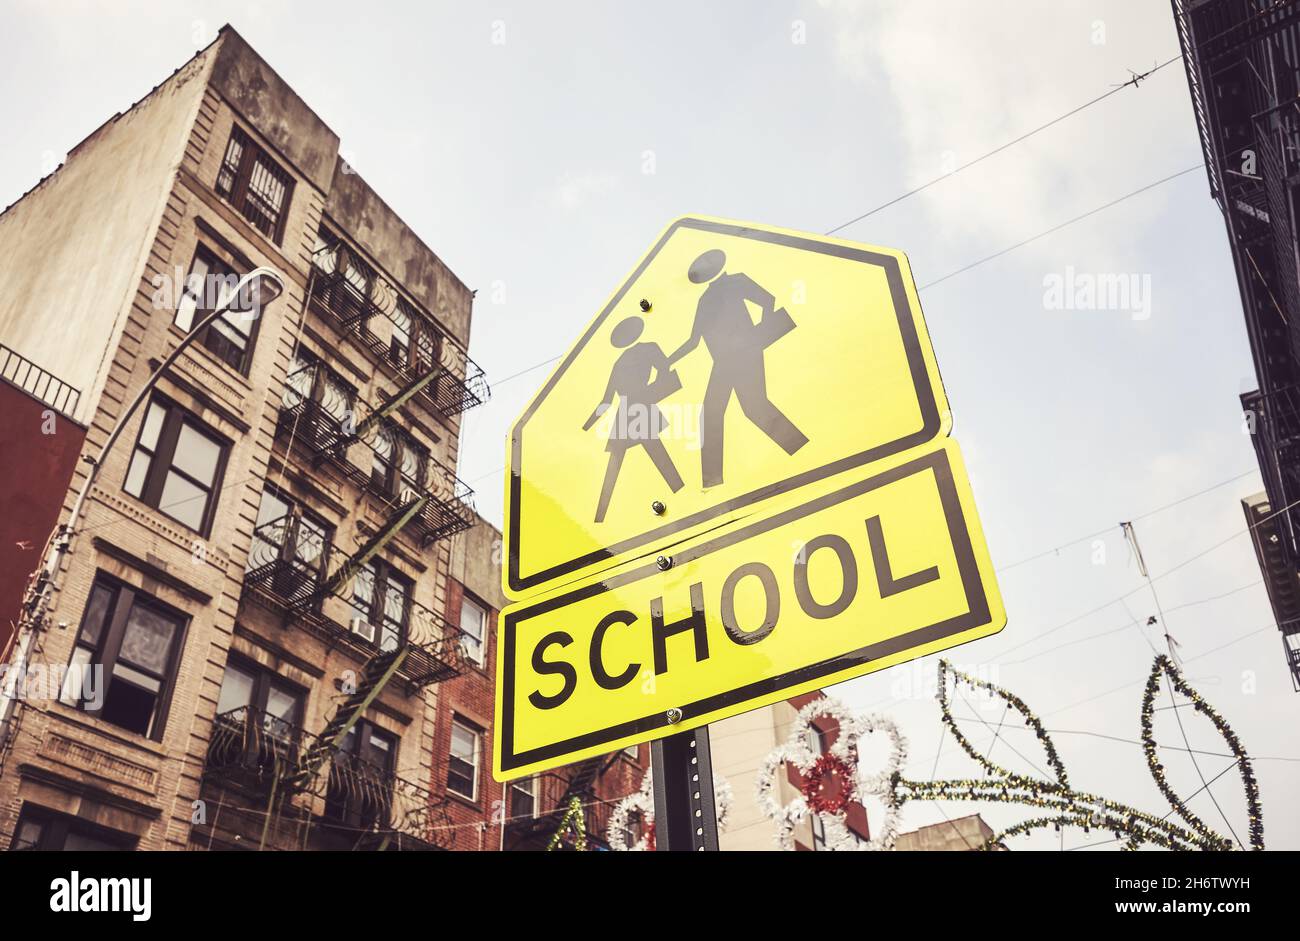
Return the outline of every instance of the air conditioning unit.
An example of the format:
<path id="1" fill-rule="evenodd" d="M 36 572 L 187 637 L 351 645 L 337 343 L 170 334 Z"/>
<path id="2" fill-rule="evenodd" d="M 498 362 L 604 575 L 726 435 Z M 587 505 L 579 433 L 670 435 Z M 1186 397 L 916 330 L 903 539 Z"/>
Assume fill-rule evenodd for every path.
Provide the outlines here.
<path id="1" fill-rule="evenodd" d="M 374 643 L 376 636 L 376 630 L 375 626 L 362 617 L 352 617 L 350 624 L 350 629 L 352 633 L 361 637 L 370 643 Z"/>

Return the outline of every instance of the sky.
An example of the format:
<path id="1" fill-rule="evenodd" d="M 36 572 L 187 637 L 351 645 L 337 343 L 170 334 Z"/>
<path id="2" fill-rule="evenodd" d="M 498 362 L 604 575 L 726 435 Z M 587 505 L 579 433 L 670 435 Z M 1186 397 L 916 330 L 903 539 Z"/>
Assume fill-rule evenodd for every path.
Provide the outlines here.
<path id="1" fill-rule="evenodd" d="M 356 4 L 4 2 L 1 114 L 0 205 L 12 202 L 108 116 L 128 107 L 230 22 L 341 137 L 344 156 L 468 286 L 478 289 L 470 350 L 495 386 L 492 402 L 465 415 L 460 468 L 487 520 L 500 524 L 505 433 L 561 354 L 670 219 L 692 212 L 824 233 L 1100 95 L 1179 53 L 1169 5 L 1159 0 L 968 3 L 783 0 L 709 3 L 388 3 Z M 1256 386 L 1223 223 L 1202 170 L 1185 174 L 986 263 L 925 288 L 967 265 L 1202 161 L 1184 74 L 1179 62 L 973 167 L 838 232 L 839 236 L 908 252 L 1009 617 L 1003 633 L 950 652 L 954 663 L 1011 689 L 1042 717 L 1076 786 L 1162 814 L 1167 811 L 1136 742 L 1140 696 L 1161 631 L 1141 626 L 1158 607 L 1117 526 L 1133 519 L 1158 600 L 1192 682 L 1232 725 L 1256 760 L 1269 848 L 1300 848 L 1300 822 L 1287 797 L 1300 789 L 1294 693 L 1245 527 L 1240 498 L 1262 489 L 1237 396 Z M 964 777 L 977 771 L 939 724 L 933 657 L 831 690 L 854 707 L 889 712 L 910 740 L 909 777 Z M 1003 707 L 993 703 L 958 719 L 991 758 L 1017 771 L 1044 763 L 1031 734 L 1011 725 L 992 739 Z M 1048 286 L 1072 275 L 1131 276 L 1141 299 L 1124 309 L 1073 309 L 1050 301 Z M 1212 827 L 1245 836 L 1243 790 L 1232 772 L 1188 802 Z M 997 828 L 1027 816 L 1019 807 L 908 805 L 905 829 L 978 810 Z M 1169 751 L 1166 758 L 1175 791 L 1187 796 L 1231 761 Z M 1070 831 L 1018 840 L 1015 847 L 1114 849 L 1107 836 Z M 1226 747 L 1204 718 L 1185 719 L 1191 747 L 1221 754 Z M 1183 744 L 1168 712 L 1157 714 L 1157 740 Z"/>

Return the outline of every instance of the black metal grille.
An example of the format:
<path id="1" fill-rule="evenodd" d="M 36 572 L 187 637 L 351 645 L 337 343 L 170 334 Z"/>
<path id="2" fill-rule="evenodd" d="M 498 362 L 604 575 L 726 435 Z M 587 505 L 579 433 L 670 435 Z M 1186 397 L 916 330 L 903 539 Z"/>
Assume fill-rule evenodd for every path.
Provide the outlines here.
<path id="1" fill-rule="evenodd" d="M 402 297 L 347 245 L 333 236 L 313 257 L 315 271 L 310 296 L 317 309 L 340 330 L 354 336 L 379 361 L 391 366 L 403 381 L 412 381 L 431 368 L 442 367 L 439 375 L 419 392 L 425 404 L 450 417 L 488 401 L 490 390 L 483 370 L 439 331 L 434 321 Z M 378 318 L 385 318 L 409 337 L 405 344 L 382 340 L 373 328 Z M 412 330 L 415 338 L 415 352 L 409 351 Z"/>
<path id="2" fill-rule="evenodd" d="M 265 235 L 278 243 L 282 238 L 284 215 L 292 189 L 292 177 L 236 126 L 233 131 L 217 177 L 215 190 L 239 211 L 246 220 Z"/>

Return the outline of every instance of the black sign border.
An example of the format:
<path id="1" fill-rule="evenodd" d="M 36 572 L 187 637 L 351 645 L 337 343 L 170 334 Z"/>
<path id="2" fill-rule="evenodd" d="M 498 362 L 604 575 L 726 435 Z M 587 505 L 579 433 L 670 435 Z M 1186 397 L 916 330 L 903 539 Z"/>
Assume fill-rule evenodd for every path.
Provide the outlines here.
<path id="1" fill-rule="evenodd" d="M 674 564 L 682 564 L 925 470 L 933 470 L 966 597 L 968 612 L 775 677 L 767 677 L 734 690 L 682 705 L 683 718 L 687 719 L 835 673 L 988 623 L 991 615 L 946 448 L 940 448 L 918 458 L 775 515 L 674 553 Z M 663 573 L 651 562 L 575 590 L 504 614 L 498 640 L 505 645 L 501 656 L 502 707 L 497 726 L 501 741 L 501 771 L 508 771 L 624 737 L 669 726 L 663 711 L 516 754 L 514 750 L 515 637 L 519 622 L 561 608 L 625 584 Z"/>
<path id="2" fill-rule="evenodd" d="M 899 263 L 893 256 L 798 236 L 694 218 L 681 218 L 671 225 L 535 396 L 512 430 L 508 497 L 510 506 L 507 569 L 508 584 L 511 591 L 522 592 L 633 548 L 658 541 L 724 513 L 923 444 L 938 435 L 942 421 L 928 377 L 924 357 Z M 923 421 L 919 431 L 758 489 L 615 544 L 522 577 L 519 571 L 522 436 L 525 423 L 669 239 L 682 227 L 762 241 L 884 267 Z"/>

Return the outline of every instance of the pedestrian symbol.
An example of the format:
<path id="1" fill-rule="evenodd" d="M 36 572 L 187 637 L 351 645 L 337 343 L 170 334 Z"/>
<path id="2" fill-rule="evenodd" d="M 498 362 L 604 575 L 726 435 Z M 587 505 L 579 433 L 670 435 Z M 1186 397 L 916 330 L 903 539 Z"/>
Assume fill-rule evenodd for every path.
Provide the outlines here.
<path id="1" fill-rule="evenodd" d="M 668 359 L 671 365 L 704 342 L 712 359 L 708 385 L 702 400 L 701 448 L 703 486 L 708 487 L 723 483 L 725 414 L 734 393 L 743 414 L 788 454 L 794 454 L 809 441 L 797 426 L 768 399 L 764 371 L 764 350 L 795 329 L 795 323 L 784 307 L 774 309 L 775 297 L 744 273 L 724 273 L 726 257 L 722 249 L 711 249 L 698 256 L 687 273 L 691 283 L 709 283 L 700 300 L 689 339 Z M 761 307 L 761 318 L 756 324 L 751 320 L 746 301 Z"/>
<path id="2" fill-rule="evenodd" d="M 521 596 L 634 557 L 656 543 L 686 538 L 811 483 L 946 435 L 948 412 L 905 258 L 899 252 L 776 229 L 685 217 L 671 224 L 552 374 L 512 429 L 507 483 L 505 588 Z"/>

